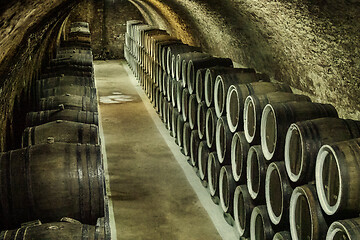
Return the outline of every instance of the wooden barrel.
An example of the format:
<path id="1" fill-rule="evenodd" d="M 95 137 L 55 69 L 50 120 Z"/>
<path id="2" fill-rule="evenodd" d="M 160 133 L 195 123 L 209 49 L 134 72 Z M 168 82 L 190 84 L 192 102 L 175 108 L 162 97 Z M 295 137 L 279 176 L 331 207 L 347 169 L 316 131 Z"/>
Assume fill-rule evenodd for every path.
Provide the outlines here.
<path id="1" fill-rule="evenodd" d="M 181 44 L 183 42 L 179 41 L 168 41 L 170 42 L 165 42 L 160 44 L 159 49 L 159 54 L 161 54 L 161 57 L 160 64 L 165 72 L 167 73 L 167 49 L 169 46 Z"/>
<path id="2" fill-rule="evenodd" d="M 201 180 L 206 181 L 207 181 L 207 167 L 210 150 L 207 146 L 207 145 L 206 141 L 201 141 L 199 145 L 198 154 L 198 160 L 199 176 Z"/>
<path id="3" fill-rule="evenodd" d="M 44 74 L 56 74 L 60 73 L 67 74 L 75 76 L 92 77 L 93 75 L 94 70 L 92 65 L 88 66 L 88 65 L 62 64 L 58 64 L 54 65 L 51 65 L 47 67 L 46 68 Z"/>
<path id="4" fill-rule="evenodd" d="M 332 223 L 329 228 L 326 236 L 326 240 L 353 240 L 360 239 L 360 218 L 352 218 L 354 219 L 339 220 Z"/>
<path id="5" fill-rule="evenodd" d="M 155 38 L 153 46 L 154 51 L 153 55 L 155 56 L 155 61 L 160 65 L 164 72 L 165 71 L 162 62 L 162 49 L 171 44 L 178 43 L 182 42 L 180 40 L 170 36 L 159 36 Z"/>
<path id="6" fill-rule="evenodd" d="M 164 71 L 162 79 L 162 90 L 164 94 L 164 96 L 167 96 L 168 94 L 168 85 L 167 87 L 168 83 L 168 76 Z"/>
<path id="7" fill-rule="evenodd" d="M 159 101 L 161 94 L 160 96 L 161 91 L 160 93 L 160 89 L 159 87 L 155 87 L 155 91 L 154 106 L 156 111 L 159 115 L 160 110 L 159 105 Z"/>
<path id="8" fill-rule="evenodd" d="M 209 154 L 208 163 L 207 174 L 208 178 L 209 190 L 211 197 L 218 197 L 219 195 L 219 183 L 218 185 L 220 171 L 221 167 L 219 161 L 218 161 L 216 152 L 212 152 Z"/>
<path id="9" fill-rule="evenodd" d="M 170 37 L 170 35 L 164 30 L 156 29 L 154 30 L 145 32 L 145 41 L 144 46 L 147 51 L 151 57 L 151 58 L 155 60 L 154 51 L 153 53 L 154 39 L 156 39 L 158 37 Z"/>
<path id="10" fill-rule="evenodd" d="M 56 53 L 56 56 L 58 56 L 58 54 L 74 54 L 91 55 L 92 57 L 92 49 L 85 49 L 73 47 L 71 48 L 64 47 L 60 47 L 60 49 L 59 47 Z"/>
<path id="11" fill-rule="evenodd" d="M 314 240 L 321 240 L 325 239 L 328 227 L 320 207 L 315 187 L 312 183 L 295 188 L 292 194 L 290 201 L 289 219 L 290 223 L 290 230 L 292 239 L 295 240 L 309 239 Z"/>
<path id="12" fill-rule="evenodd" d="M 171 77 L 172 76 L 168 75 L 167 76 L 166 82 L 167 80 L 166 86 L 167 88 L 166 93 L 167 99 L 170 103 L 172 100 L 172 86 L 173 82 Z"/>
<path id="13" fill-rule="evenodd" d="M 175 79 L 171 79 L 172 82 L 171 87 L 171 94 L 172 98 L 171 99 L 172 105 L 174 108 L 177 107 L 177 88 L 178 90 L 177 81 Z"/>
<path id="14" fill-rule="evenodd" d="M 292 240 L 291 235 L 289 231 L 280 231 L 282 232 L 278 232 L 274 235 L 273 240 Z"/>
<path id="15" fill-rule="evenodd" d="M 159 97 L 158 104 L 159 112 L 159 116 L 162 121 L 163 119 L 163 111 L 164 97 L 163 92 L 160 92 Z"/>
<path id="16" fill-rule="evenodd" d="M 247 186 L 251 197 L 257 202 L 262 204 L 265 203 L 265 182 L 266 172 L 268 167 L 268 163 L 267 163 L 261 150 L 261 145 L 255 145 L 250 147 L 248 154 L 247 161 Z"/>
<path id="17" fill-rule="evenodd" d="M 319 150 L 322 145 L 329 144 L 337 142 L 360 137 L 360 122 L 358 121 L 335 118 L 320 118 L 318 119 L 308 120 L 291 124 L 287 132 L 285 140 L 285 161 L 287 172 L 291 180 L 299 184 L 308 182 L 314 180 L 315 176 L 314 169 L 315 171 L 315 160 Z"/>
<path id="18" fill-rule="evenodd" d="M 176 93 L 177 91 L 176 99 L 177 103 L 176 103 L 179 113 L 182 113 L 182 99 L 183 91 L 184 89 L 182 85 L 182 81 L 178 81 L 176 84 L 177 88 Z"/>
<path id="19" fill-rule="evenodd" d="M 188 119 L 191 129 L 197 129 L 197 103 L 196 96 L 195 94 L 191 94 L 189 98 L 188 116 Z"/>
<path id="20" fill-rule="evenodd" d="M 82 86 L 95 87 L 94 79 L 92 78 L 85 77 L 67 76 L 59 76 L 61 77 L 50 78 L 37 80 L 36 83 L 36 91 L 40 93 L 43 89 L 56 88 L 54 87 L 65 86 Z"/>
<path id="21" fill-rule="evenodd" d="M 177 135 L 176 133 L 177 139 L 177 143 L 181 149 L 183 146 L 183 137 L 184 123 L 186 122 L 184 122 L 182 114 L 179 114 L 177 120 Z"/>
<path id="22" fill-rule="evenodd" d="M 181 100 L 182 100 L 181 104 L 181 108 L 184 121 L 188 121 L 189 111 L 189 100 L 190 96 L 189 92 L 187 88 L 184 88 L 182 92 L 182 96 Z"/>
<path id="23" fill-rule="evenodd" d="M 38 111 L 45 110 L 52 110 L 57 109 L 55 110 L 67 109 L 80 110 L 84 111 L 97 112 L 97 100 L 96 98 L 92 98 L 73 95 L 67 94 L 68 95 L 58 96 L 54 96 L 46 98 L 42 98 L 37 104 L 36 110 L 37 109 Z"/>
<path id="24" fill-rule="evenodd" d="M 196 74 L 195 87 L 194 93 L 195 92 L 198 103 L 205 101 L 204 90 L 205 92 L 205 80 L 206 68 L 202 69 L 199 69 Z M 206 103 L 205 104 L 206 106 Z"/>
<path id="25" fill-rule="evenodd" d="M 196 116 L 197 121 L 197 125 L 199 136 L 199 137 L 201 140 L 205 139 L 206 120 L 206 113 L 207 109 L 206 105 L 204 101 L 198 103 L 197 114 L 197 118 Z"/>
<path id="26" fill-rule="evenodd" d="M 215 109 L 212 107 L 213 108 L 208 108 L 206 113 L 205 128 L 205 133 L 207 144 L 210 149 L 215 149 L 216 143 L 215 145 L 216 126 L 218 120 L 215 113 Z"/>
<path id="27" fill-rule="evenodd" d="M 191 131 L 190 140 L 190 158 L 192 166 L 198 168 L 198 152 L 200 141 L 197 130 L 193 130 Z"/>
<path id="28" fill-rule="evenodd" d="M 198 47 L 192 46 L 185 44 L 179 44 L 175 45 L 172 45 L 167 48 L 167 72 L 173 77 L 171 78 L 176 78 L 176 58 L 178 54 L 182 53 L 198 51 L 200 52 L 202 50 Z"/>
<path id="29" fill-rule="evenodd" d="M 262 80 L 258 78 L 258 77 L 254 69 L 243 69 L 243 71 L 235 73 L 230 73 L 220 74 L 216 77 L 214 85 L 214 94 L 213 92 L 214 100 L 214 104 L 217 116 L 220 117 L 225 115 L 225 105 L 230 103 L 227 102 L 227 97 L 230 86 L 234 85 L 232 88 L 240 84 L 244 84 Z M 237 96 L 232 96 L 231 99 L 232 100 Z M 231 108 L 230 111 L 237 110 Z M 231 93 L 234 91 L 232 89 Z"/>
<path id="30" fill-rule="evenodd" d="M 84 86 L 80 86 L 72 85 L 74 86 L 69 85 L 71 86 L 61 86 L 53 88 L 48 89 L 44 89 L 40 92 L 37 93 L 38 98 L 46 98 L 52 96 L 60 96 L 66 94 L 76 95 L 80 96 L 84 96 L 97 99 L 97 95 L 96 88 Z"/>
<path id="31" fill-rule="evenodd" d="M 138 20 L 129 20 L 127 21 L 126 22 L 126 32 L 132 37 L 134 36 L 132 31 L 133 25 L 142 24 L 143 24 L 142 21 Z"/>
<path id="32" fill-rule="evenodd" d="M 237 230 L 240 235 L 240 237 L 248 238 L 250 235 L 250 222 L 251 214 L 253 210 L 256 205 L 255 204 L 251 198 L 246 185 L 240 185 L 236 187 L 234 194 L 234 214 L 235 226 Z"/>
<path id="33" fill-rule="evenodd" d="M 222 117 L 217 120 L 216 126 L 215 139 L 217 155 L 220 163 L 222 164 L 229 165 L 231 164 L 231 146 L 232 138 L 233 136 L 228 127 L 226 117 Z"/>
<path id="34" fill-rule="evenodd" d="M 189 156 L 190 154 L 190 142 L 191 130 L 190 126 L 188 122 L 185 122 L 183 128 L 183 132 L 182 136 L 183 142 L 183 151 L 185 156 Z"/>
<path id="35" fill-rule="evenodd" d="M 75 65 L 91 67 L 89 70 L 93 71 L 92 67 L 93 65 L 93 58 L 92 54 L 76 54 L 73 53 L 69 54 L 58 54 L 57 57 L 51 60 L 50 59 L 49 66 L 70 66 Z"/>
<path id="36" fill-rule="evenodd" d="M 265 194 L 266 204 L 269 216 L 271 221 L 274 225 L 278 225 L 283 228 L 288 226 L 290 198 L 293 190 L 291 186 L 290 181 L 286 173 L 285 166 L 284 162 L 272 162 L 267 169 L 265 181 Z"/>
<path id="37" fill-rule="evenodd" d="M 172 109 L 171 124 L 171 136 L 175 138 L 177 137 L 177 124 L 179 113 L 177 109 L 178 108 L 174 108 Z"/>
<path id="38" fill-rule="evenodd" d="M 163 116 L 162 120 L 164 123 L 165 127 L 167 127 L 168 117 L 168 103 L 166 99 L 166 98 L 165 96 L 162 102 L 162 118 Z"/>
<path id="39" fill-rule="evenodd" d="M 167 117 L 166 126 L 169 131 L 172 132 L 172 117 L 173 107 L 171 103 L 172 102 L 167 102 Z"/>
<path id="40" fill-rule="evenodd" d="M 197 70 L 204 68 L 207 68 L 217 66 L 229 67 L 233 67 L 233 63 L 231 59 L 227 58 L 207 57 L 209 58 L 193 59 L 189 60 L 188 65 L 187 63 L 186 76 L 187 83 L 189 86 L 191 85 L 192 90 L 195 90 L 195 83 Z"/>
<path id="41" fill-rule="evenodd" d="M 236 182 L 242 183 L 246 183 L 246 170 L 247 158 L 250 147 L 250 144 L 246 141 L 245 136 L 243 132 L 236 132 L 233 136 L 231 143 L 231 159 L 232 173 Z"/>
<path id="42" fill-rule="evenodd" d="M 272 92 L 270 93 L 253 95 L 249 95 L 244 101 L 243 122 L 245 136 L 248 142 L 254 144 L 260 144 L 260 133 L 261 115 L 264 107 L 269 103 L 273 103 L 295 101 L 306 101 L 311 102 L 310 98 L 303 95 L 299 95 L 288 92 Z M 227 114 L 231 119 L 231 114 Z"/>
<path id="43" fill-rule="evenodd" d="M 243 120 L 244 102 L 247 96 L 251 94 L 260 94 L 277 91 L 290 92 L 292 91 L 288 85 L 280 83 L 262 82 L 255 82 L 253 83 L 245 84 L 233 85 L 229 88 L 228 93 L 226 99 L 226 115 L 229 123 L 229 127 L 232 132 L 239 130 L 243 130 Z M 224 106 L 225 109 L 225 103 Z"/>
<path id="44" fill-rule="evenodd" d="M 75 122 L 66 121 L 62 120 L 59 120 L 47 123 L 38 126 L 26 128 L 23 133 L 22 140 L 22 147 L 26 147 L 32 145 L 41 144 L 49 142 L 59 142 L 89 144 L 99 144 L 99 134 L 98 127 L 93 124 L 87 124 Z"/>
<path id="45" fill-rule="evenodd" d="M 229 165 L 225 165 L 221 167 L 221 168 L 219 176 L 219 188 L 220 204 L 224 213 L 227 213 L 234 217 L 234 210 L 233 212 L 234 207 L 233 202 L 234 198 L 234 194 L 236 186 L 236 183 L 232 175 L 231 166 Z"/>
<path id="46" fill-rule="evenodd" d="M 59 120 L 64 120 L 98 125 L 98 112 L 94 112 L 74 110 L 68 109 L 65 109 L 61 110 L 50 110 L 35 112 L 30 112 L 26 114 L 26 126 L 28 127 L 40 125 L 49 122 Z"/>
<path id="47" fill-rule="evenodd" d="M 359 214 L 360 210 L 360 159 L 360 139 L 351 139 L 353 140 L 344 141 L 322 146 L 319 151 L 316 161 L 315 175 L 316 183 L 316 187 L 320 203 L 322 208 L 326 214 L 339 216 L 343 215 L 349 217 Z"/>
<path id="48" fill-rule="evenodd" d="M 0 154 L 0 176 L 1 182 L 0 195 L 1 201 L 0 212 L 2 217 L 0 220 L 1 225 L 5 228 L 12 228 L 23 222 L 25 222 L 35 219 L 39 219 L 46 222 L 55 221 L 63 216 L 67 216 L 77 219 L 86 224 L 95 224 L 97 218 L 103 217 L 104 211 L 104 179 L 102 165 L 101 148 L 97 145 L 60 143 L 55 143 L 51 144 L 41 144 Z"/>
<path id="49" fill-rule="evenodd" d="M 288 102 L 286 103 L 270 103 L 265 106 L 262 114 L 260 130 L 261 138 L 261 144 L 264 155 L 267 160 L 283 158 L 284 154 L 284 149 L 286 132 L 291 124 L 295 122 L 300 121 L 325 117 L 339 117 L 333 105 L 308 102 Z"/>
<path id="50" fill-rule="evenodd" d="M 253 239 L 272 240 L 275 233 L 272 227 L 271 222 L 268 215 L 267 210 L 265 205 L 259 205 L 254 208 L 252 214 L 251 213 L 250 226 L 250 239 Z"/>
<path id="51" fill-rule="evenodd" d="M 46 223 L 42 225 L 40 221 L 38 224 L 26 225 L 14 230 L 7 230 L 0 232 L 0 240 L 31 240 L 35 239 L 40 240 L 40 239 L 53 240 L 63 239 L 76 240 L 86 240 L 84 239 L 93 240 L 106 240 L 105 235 L 104 224 L 96 224 L 96 226 L 83 224 L 79 222 L 66 221 L 62 219 L 60 222 Z"/>
<path id="52" fill-rule="evenodd" d="M 177 55 L 176 62 L 176 80 L 182 80 L 183 82 L 183 87 L 188 87 L 187 74 L 187 68 L 188 62 L 192 59 L 202 59 L 210 57 L 212 55 L 200 52 L 189 52 L 187 53 L 182 53 Z"/>
<path id="53" fill-rule="evenodd" d="M 67 41 L 62 41 L 60 45 L 61 48 L 75 48 L 87 50 L 91 50 L 91 45 L 90 43 L 75 41 L 65 40 Z"/>

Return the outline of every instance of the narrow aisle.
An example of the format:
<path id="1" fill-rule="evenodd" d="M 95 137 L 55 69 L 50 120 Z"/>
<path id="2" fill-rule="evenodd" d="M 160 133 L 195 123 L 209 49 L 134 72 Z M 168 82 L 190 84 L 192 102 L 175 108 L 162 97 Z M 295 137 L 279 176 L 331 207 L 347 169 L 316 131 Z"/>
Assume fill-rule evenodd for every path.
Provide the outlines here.
<path id="1" fill-rule="evenodd" d="M 119 240 L 159 240 L 163 239 L 170 240 L 182 239 L 186 240 L 221 239 L 215 227 L 186 178 L 182 170 L 156 126 L 131 82 L 123 66 L 123 61 L 94 61 L 96 82 L 100 99 L 100 111 L 106 146 L 112 198 L 115 217 L 117 236 Z"/>

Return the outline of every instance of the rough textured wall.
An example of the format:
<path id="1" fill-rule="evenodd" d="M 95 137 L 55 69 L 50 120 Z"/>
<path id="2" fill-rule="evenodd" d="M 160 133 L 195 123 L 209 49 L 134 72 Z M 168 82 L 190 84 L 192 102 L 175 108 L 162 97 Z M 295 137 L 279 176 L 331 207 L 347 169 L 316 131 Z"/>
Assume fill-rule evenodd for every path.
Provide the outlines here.
<path id="1" fill-rule="evenodd" d="M 56 46 L 62 24 L 74 3 L 69 1 L 62 0 L 54 1 L 9 1 L 7 10 L 3 10 L 0 20 L 0 151 L 12 149 L 20 147 L 20 139 L 24 125 L 24 119 L 25 113 L 31 109 L 30 96 L 30 90 L 32 81 L 36 78 L 42 67 L 52 55 L 54 47 Z"/>
<path id="2" fill-rule="evenodd" d="M 93 53 L 95 59 L 117 59 L 125 57 L 123 53 L 126 28 L 126 21 L 132 19 L 138 19 L 142 20 L 143 18 L 139 11 L 129 1 L 125 0 L 83 0 L 72 12 L 69 19 L 69 23 L 75 21 L 86 21 L 90 23 L 90 27 L 92 40 Z"/>
<path id="3" fill-rule="evenodd" d="M 175 35 L 185 42 L 203 46 L 204 50 L 216 55 L 229 57 L 243 66 L 252 67 L 261 72 L 267 73 L 274 79 L 285 82 L 307 94 L 317 101 L 331 103 L 335 105 L 341 116 L 360 119 L 360 91 L 359 87 L 360 73 L 360 44 L 359 39 L 360 19 L 360 4 L 358 0 L 341 0 L 337 1 L 327 0 L 318 1 L 306 0 L 229 0 L 223 1 L 205 0 L 132 0 L 131 1 L 141 2 L 143 6 L 149 5 L 151 9 L 158 11 L 170 24 Z"/>

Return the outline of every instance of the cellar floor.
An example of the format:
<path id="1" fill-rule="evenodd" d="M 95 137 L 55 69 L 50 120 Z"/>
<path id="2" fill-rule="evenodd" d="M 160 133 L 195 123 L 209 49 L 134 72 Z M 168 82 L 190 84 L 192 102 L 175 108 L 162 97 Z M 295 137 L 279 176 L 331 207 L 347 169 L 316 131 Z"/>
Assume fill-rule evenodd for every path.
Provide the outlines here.
<path id="1" fill-rule="evenodd" d="M 118 240 L 173 240 L 180 239 L 193 240 L 239 239 L 232 228 L 224 220 L 219 206 L 213 204 L 207 191 L 203 186 L 171 137 L 139 85 L 137 83 L 125 61 L 95 61 L 95 75 L 100 103 L 101 126 L 103 133 L 102 140 L 105 144 L 107 161 L 104 167 L 110 181 L 110 208 L 112 223 L 117 226 L 112 229 Z"/>

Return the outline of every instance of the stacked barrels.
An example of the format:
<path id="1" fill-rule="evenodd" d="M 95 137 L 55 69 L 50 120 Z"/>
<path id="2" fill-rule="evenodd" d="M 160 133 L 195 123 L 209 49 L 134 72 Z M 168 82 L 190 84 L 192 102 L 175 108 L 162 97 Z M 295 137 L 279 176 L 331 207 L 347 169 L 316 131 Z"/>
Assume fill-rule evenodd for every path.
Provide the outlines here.
<path id="1" fill-rule="evenodd" d="M 90 32 L 88 23 L 76 22 L 71 24 L 71 30 L 68 42 L 63 42 L 57 50 L 56 58 L 52 59 L 33 86 L 32 91 L 34 111 L 26 113 L 26 128 L 23 133 L 22 148 L 0 154 L 0 230 L 5 230 L 0 233 L 0 239 L 36 239 L 46 237 L 46 239 L 109 239 L 108 219 L 104 218 L 106 206 L 103 166 L 98 124 L 97 97 L 93 72 L 93 59 L 89 36 Z"/>
<path id="2" fill-rule="evenodd" d="M 226 221 L 233 226 L 239 237 L 255 239 L 360 239 L 359 220 L 360 177 L 359 173 L 360 145 L 360 125 L 358 121 L 340 119 L 334 107 L 329 104 L 313 103 L 307 96 L 294 94 L 288 85 L 270 80 L 267 76 L 249 68 L 234 68 L 231 59 L 218 58 L 202 52 L 199 48 L 186 45 L 166 32 L 136 20 L 127 21 L 125 57 L 136 78 L 145 91 L 157 112 L 184 154 L 204 185 L 208 190 L 213 201 L 221 206 Z"/>

